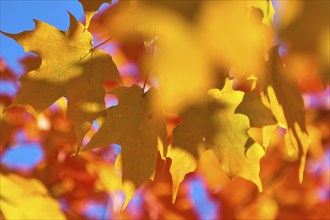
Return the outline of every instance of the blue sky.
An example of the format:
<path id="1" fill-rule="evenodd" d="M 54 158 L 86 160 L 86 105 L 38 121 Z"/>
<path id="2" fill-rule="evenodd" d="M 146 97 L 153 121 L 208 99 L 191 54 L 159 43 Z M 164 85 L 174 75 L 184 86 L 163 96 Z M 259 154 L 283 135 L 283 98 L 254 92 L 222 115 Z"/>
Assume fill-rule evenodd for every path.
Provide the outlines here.
<path id="1" fill-rule="evenodd" d="M 83 9 L 81 5 L 78 1 L 62 0 L 64 1 L 41 1 L 43 0 L 34 1 L 2 0 L 0 2 L 0 30 L 9 33 L 17 33 L 28 30 L 33 30 L 35 25 L 33 19 L 44 21 L 62 30 L 66 30 L 69 26 L 69 16 L 67 12 L 68 11 L 74 15 L 79 20 L 84 20 Z M 17 169 L 28 170 L 33 168 L 42 159 L 43 155 L 40 145 L 36 142 L 20 139 L 17 143 L 6 151 L 1 158 L 0 162 L 13 169 Z M 20 75 L 23 69 L 18 60 L 22 58 L 26 55 L 23 48 L 13 40 L 0 33 L 0 55 L 5 61 L 10 68 Z M 16 89 L 14 85 L 1 80 L 0 94 L 15 95 L 11 92 L 16 92 Z"/>
<path id="2" fill-rule="evenodd" d="M 84 18 L 82 5 L 76 0 L 54 0 L 56 1 L 48 0 L 43 1 L 41 0 L 29 1 L 19 0 L 0 0 L 0 30 L 4 32 L 13 33 L 17 33 L 28 30 L 34 29 L 34 19 L 40 20 L 48 23 L 62 30 L 66 30 L 69 26 L 69 17 L 67 11 L 71 13 L 79 20 L 83 20 Z M 20 73 L 22 73 L 22 67 L 17 61 L 25 56 L 24 49 L 13 40 L 0 33 L 0 56 L 4 59 L 11 69 Z"/>

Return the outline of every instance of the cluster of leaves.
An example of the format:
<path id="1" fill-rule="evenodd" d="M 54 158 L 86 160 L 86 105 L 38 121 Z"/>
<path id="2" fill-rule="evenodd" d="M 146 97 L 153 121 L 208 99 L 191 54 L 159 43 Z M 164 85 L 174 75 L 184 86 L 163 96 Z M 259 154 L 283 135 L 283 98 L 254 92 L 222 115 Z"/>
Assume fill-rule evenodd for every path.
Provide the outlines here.
<path id="1" fill-rule="evenodd" d="M 307 151 L 310 141 L 306 127 L 305 110 L 301 90 L 293 72 L 299 70 L 292 60 L 296 59 L 305 60 L 299 54 L 307 54 L 310 67 L 320 68 L 304 74 L 303 82 L 308 81 L 311 74 L 317 83 L 316 89 L 328 84 L 327 74 L 330 63 L 324 61 L 328 55 L 321 49 L 329 42 L 324 40 L 329 24 L 320 22 L 316 34 L 302 40 L 300 35 L 305 33 L 311 17 L 317 14 L 317 22 L 328 15 L 329 2 L 313 3 L 301 3 L 298 15 L 283 20 L 278 30 L 273 27 L 274 10 L 271 1 L 225 2 L 171 2 L 157 1 L 153 3 L 122 1 L 110 7 L 104 12 L 94 16 L 101 4 L 108 1 L 81 0 L 86 15 L 85 25 L 79 22 L 70 14 L 70 27 L 65 33 L 44 22 L 35 21 L 36 29 L 16 34 L 3 33 L 18 42 L 27 51 L 36 53 L 42 59 L 39 65 L 28 63 L 28 72 L 20 78 L 21 87 L 14 100 L 2 103 L 1 108 L 6 112 L 1 121 L 2 125 L 1 134 L 1 146 L 8 146 L 11 129 L 21 129 L 22 125 L 13 125 L 17 119 L 7 120 L 14 111 L 26 112 L 19 105 L 31 106 L 38 119 L 31 119 L 35 127 L 41 115 L 46 115 L 52 127 L 40 133 L 37 128 L 27 128 L 32 134 L 42 136 L 48 162 L 33 175 L 44 183 L 54 197 L 70 199 L 71 191 L 80 191 L 78 183 L 83 187 L 99 185 L 96 191 L 81 190 L 80 198 L 90 197 L 104 202 L 106 193 L 125 192 L 127 198 L 122 200 L 117 211 L 125 207 L 136 189 L 149 179 L 154 179 L 152 183 L 148 182 L 150 190 L 159 189 L 161 184 L 171 182 L 170 189 L 164 189 L 166 200 L 170 204 L 175 203 L 181 184 L 189 172 L 211 169 L 214 176 L 208 178 L 209 183 L 226 175 L 231 178 L 242 177 L 255 183 L 259 191 L 263 189 L 260 177 L 260 160 L 269 148 L 277 130 L 282 129 L 285 144 L 290 161 L 299 161 L 298 176 L 302 183 Z M 0 176 L 6 182 L 0 186 L 14 190 L 1 196 L 2 212 L 6 218 L 17 218 L 25 216 L 17 210 L 28 210 L 23 201 L 11 201 L 12 193 L 17 193 L 16 199 L 31 194 L 37 204 L 47 204 L 47 208 L 55 218 L 64 218 L 57 203 L 49 196 L 44 186 L 34 180 L 29 181 L 19 176 L 9 174 Z M 113 165 L 103 162 L 102 157 L 115 143 L 122 148 Z M 62 112 L 52 115 L 47 109 L 62 97 L 67 99 L 66 120 Z M 285 60 L 280 55 L 275 35 L 292 45 Z M 124 62 L 135 64 L 139 73 L 134 77 L 117 69 Z M 110 42 L 116 42 L 119 48 L 119 54 L 111 56 L 101 49 Z M 119 104 L 106 109 L 105 97 L 109 94 L 117 98 Z M 102 125 L 91 137 L 93 121 Z M 84 153 L 92 149 L 104 147 L 93 154 Z M 62 165 L 54 167 L 49 161 L 60 161 Z M 178 217 L 173 212 L 166 213 L 166 218 Z M 80 205 L 70 205 L 72 209 L 80 210 Z M 266 195 L 259 202 L 270 202 Z M 24 189 L 24 184 L 30 184 L 28 193 Z M 65 213 L 70 217 L 77 217 L 75 213 Z M 299 29 L 292 31 L 291 24 Z M 85 144 L 86 136 L 91 139 Z M 318 79 L 314 73 L 321 73 Z M 250 188 L 248 193 L 255 192 Z"/>

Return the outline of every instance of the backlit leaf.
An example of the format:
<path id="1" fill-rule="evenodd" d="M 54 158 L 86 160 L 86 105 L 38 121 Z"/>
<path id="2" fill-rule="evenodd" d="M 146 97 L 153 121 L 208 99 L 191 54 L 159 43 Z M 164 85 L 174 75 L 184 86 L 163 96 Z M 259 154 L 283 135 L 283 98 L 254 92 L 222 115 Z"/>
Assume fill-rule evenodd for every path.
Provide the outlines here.
<path id="1" fill-rule="evenodd" d="M 144 94 L 141 87 L 134 85 L 131 87 L 121 87 L 111 92 L 118 97 L 118 106 L 111 107 L 107 109 L 107 116 L 103 124 L 83 150 L 87 150 L 98 147 L 105 147 L 111 144 L 117 144 L 121 145 L 122 175 L 123 181 L 128 180 L 132 181 L 137 188 L 146 180 L 152 176 L 155 170 L 158 149 L 157 148 L 157 138 L 160 137 L 165 146 L 167 146 L 165 121 L 159 108 L 153 105 L 153 101 L 158 95 L 156 90 L 152 88 Z"/>
<path id="2" fill-rule="evenodd" d="M 204 148 L 211 149 L 220 163 L 226 174 L 232 178 L 240 176 L 252 181 L 257 185 L 260 191 L 262 190 L 261 182 L 259 176 L 259 161 L 264 154 L 262 147 L 255 143 L 248 137 L 247 132 L 249 125 L 249 120 L 247 116 L 240 114 L 235 114 L 235 110 L 243 98 L 244 93 L 239 91 L 232 90 L 232 81 L 227 80 L 225 86 L 222 90 L 214 89 L 209 90 L 207 100 L 203 103 L 189 108 L 180 115 L 182 120 L 181 124 L 174 130 L 173 137 L 173 146 L 181 148 L 190 153 L 196 158 L 200 157 L 198 151 Z"/>
<path id="3" fill-rule="evenodd" d="M 61 210 L 60 205 L 56 200 L 49 195 L 47 190 L 42 183 L 35 179 L 30 179 L 24 178 L 14 174 L 6 175 L 0 174 L 0 178 L 1 182 L 0 187 L 1 187 L 0 208 L 6 219 L 67 219 L 64 215 Z"/>
<path id="4" fill-rule="evenodd" d="M 70 27 L 65 33 L 48 24 L 40 21 L 35 21 L 36 26 L 34 30 L 15 34 L 3 33 L 15 40 L 24 47 L 25 51 L 31 51 L 38 54 L 42 59 L 42 65 L 37 69 L 27 73 L 20 78 L 22 86 L 14 101 L 8 108 L 18 105 L 30 105 L 39 113 L 51 105 L 57 100 L 62 97 L 66 97 L 68 102 L 67 109 L 67 118 L 72 121 L 75 127 L 79 147 L 85 134 L 90 128 L 93 121 L 105 108 L 103 83 L 107 80 L 116 79 L 114 80 L 121 81 L 118 71 L 109 54 L 99 50 L 93 49 L 92 42 L 92 36 L 70 13 Z"/>
<path id="5" fill-rule="evenodd" d="M 168 149 L 167 157 L 171 158 L 172 159 L 172 163 L 170 168 L 170 172 L 172 177 L 173 184 L 172 197 L 172 201 L 174 204 L 179 187 L 181 183 L 184 179 L 185 175 L 196 170 L 197 162 L 196 160 L 190 153 L 179 148 L 174 148 L 170 145 Z"/>
<path id="6" fill-rule="evenodd" d="M 259 129 L 254 129 L 255 132 L 261 132 L 261 141 L 259 142 L 254 139 L 256 141 L 264 147 L 266 148 L 268 145 L 271 137 L 276 127 L 276 122 L 272 113 L 271 110 L 262 103 L 261 96 L 258 94 L 250 92 L 251 93 L 245 93 L 242 101 L 237 108 L 235 112 L 243 114 L 249 117 L 250 123 L 250 128 L 261 128 Z"/>
<path id="7" fill-rule="evenodd" d="M 273 47 L 270 51 L 269 56 L 269 60 L 267 63 L 266 76 L 266 83 L 263 89 L 263 103 L 270 108 L 275 118 L 280 125 L 286 129 L 285 140 L 289 155 L 297 154 L 300 162 L 299 179 L 301 183 L 302 181 L 307 150 L 310 142 L 305 125 L 305 112 L 303 99 L 296 82 L 290 75 L 286 73 L 281 59 L 278 52 L 278 47 Z"/>

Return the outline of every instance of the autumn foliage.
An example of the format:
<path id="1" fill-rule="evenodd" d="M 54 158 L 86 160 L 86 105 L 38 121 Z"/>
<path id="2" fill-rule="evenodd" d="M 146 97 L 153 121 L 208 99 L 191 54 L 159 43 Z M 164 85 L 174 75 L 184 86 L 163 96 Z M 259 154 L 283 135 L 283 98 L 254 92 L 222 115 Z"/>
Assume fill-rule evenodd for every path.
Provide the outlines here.
<path id="1" fill-rule="evenodd" d="M 18 90 L 16 95 L 1 93 L 1 145 L 0 154 L 3 159 L 9 151 L 24 145 L 38 145 L 42 151 L 43 158 L 31 169 L 10 166 L 1 158 L 1 178 L 0 217 L 4 219 L 330 219 L 329 198 L 330 147 L 329 120 L 329 1 L 121 1 L 114 3 L 107 1 L 80 0 L 85 14 L 85 21 L 79 21 L 69 12 L 70 25 L 66 32 L 42 21 L 35 20 L 35 29 L 15 34 L 0 32 L 21 45 L 26 52 L 33 52 L 36 56 L 28 56 L 21 61 L 26 73 L 19 78 L 6 64 L 6 60 L 1 59 L 1 84 L 12 83 Z M 102 3 L 109 3 L 104 10 L 97 12 Z"/>

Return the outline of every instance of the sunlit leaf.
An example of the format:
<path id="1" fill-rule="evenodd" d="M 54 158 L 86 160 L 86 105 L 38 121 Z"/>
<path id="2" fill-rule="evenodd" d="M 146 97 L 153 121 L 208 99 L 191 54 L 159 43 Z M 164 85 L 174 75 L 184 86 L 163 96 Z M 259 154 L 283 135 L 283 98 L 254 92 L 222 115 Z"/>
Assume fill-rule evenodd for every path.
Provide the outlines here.
<path id="1" fill-rule="evenodd" d="M 300 162 L 299 181 L 302 182 L 303 175 L 307 150 L 310 142 L 305 125 L 305 112 L 303 99 L 296 82 L 291 76 L 286 73 L 284 66 L 278 52 L 278 47 L 274 47 L 270 50 L 269 57 L 269 61 L 267 62 L 266 77 L 266 83 L 263 89 L 263 103 L 270 108 L 277 122 L 286 129 L 285 140 L 289 155 L 296 154 Z"/>
<path id="2" fill-rule="evenodd" d="M 0 174 L 0 178 L 1 182 L 0 187 L 1 187 L 0 208 L 6 219 L 67 219 L 64 215 L 61 210 L 60 205 L 55 199 L 50 196 L 47 190 L 43 184 L 39 181 L 35 179 L 30 179 L 24 178 L 14 174 L 6 175 Z"/>
<path id="3" fill-rule="evenodd" d="M 167 146 L 165 121 L 159 108 L 151 102 L 158 96 L 156 89 L 151 89 L 144 94 L 141 87 L 134 85 L 131 87 L 121 87 L 111 92 L 118 97 L 118 106 L 111 107 L 107 109 L 107 117 L 101 127 L 86 146 L 83 150 L 87 150 L 98 147 L 105 147 L 111 144 L 117 144 L 121 145 L 122 175 L 123 181 L 129 180 L 133 182 L 136 187 L 139 187 L 143 182 L 151 177 L 155 170 L 158 149 L 157 148 L 157 138 L 160 137 L 165 146 Z"/>
<path id="4" fill-rule="evenodd" d="M 247 132 L 249 125 L 249 120 L 247 116 L 240 114 L 235 114 L 235 110 L 243 98 L 244 93 L 239 91 L 232 90 L 232 81 L 227 80 L 225 86 L 222 90 L 214 89 L 209 90 L 207 99 L 204 103 L 190 107 L 180 115 L 182 119 L 181 124 L 174 130 L 173 137 L 173 146 L 183 149 L 198 159 L 198 151 L 204 148 L 211 149 L 220 163 L 226 174 L 232 178 L 240 176 L 252 181 L 258 186 L 259 190 L 262 190 L 261 182 L 259 178 L 259 161 L 264 154 L 264 150 L 259 145 L 255 143 L 248 137 Z"/>
<path id="5" fill-rule="evenodd" d="M 91 43 L 93 39 L 90 33 L 70 14 L 70 27 L 66 32 L 62 32 L 56 28 L 46 23 L 39 21 L 35 21 L 36 27 L 33 31 L 27 31 L 17 34 L 4 34 L 14 39 L 24 47 L 25 51 L 31 51 L 37 53 L 42 59 L 42 63 L 40 67 L 22 76 L 20 79 L 22 86 L 14 101 L 8 108 L 18 105 L 31 105 L 38 113 L 44 110 L 60 98 L 64 96 L 68 99 L 67 114 L 68 119 L 72 121 L 75 127 L 79 147 L 85 134 L 90 128 L 93 121 L 105 108 L 103 83 L 107 80 L 114 79 L 119 81 L 121 80 L 116 66 L 108 54 L 99 50 L 94 49 Z"/>
<path id="6" fill-rule="evenodd" d="M 255 93 L 245 93 L 242 101 L 236 109 L 236 113 L 240 113 L 245 115 L 249 117 L 250 123 L 250 128 L 261 128 L 259 129 L 254 129 L 255 132 L 260 132 L 262 137 L 260 143 L 255 139 L 253 139 L 266 148 L 268 145 L 271 137 L 276 127 L 276 122 L 272 113 L 270 109 L 265 106 L 262 102 L 260 95 Z M 251 129 L 249 130 L 254 132 Z M 250 134 L 251 137 L 251 133 Z"/>
<path id="7" fill-rule="evenodd" d="M 190 153 L 179 148 L 174 148 L 170 145 L 168 149 L 167 157 L 171 158 L 172 160 L 170 171 L 172 177 L 173 183 L 173 191 L 172 202 L 174 202 L 176 198 L 179 187 L 181 183 L 184 179 L 185 175 L 196 170 L 197 162 L 196 160 Z"/>

